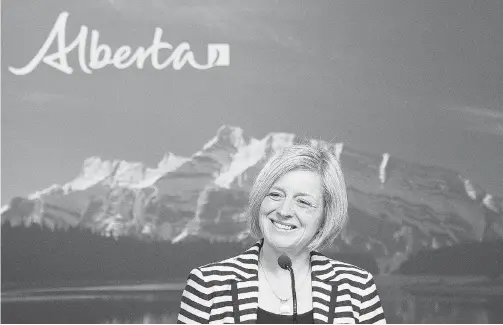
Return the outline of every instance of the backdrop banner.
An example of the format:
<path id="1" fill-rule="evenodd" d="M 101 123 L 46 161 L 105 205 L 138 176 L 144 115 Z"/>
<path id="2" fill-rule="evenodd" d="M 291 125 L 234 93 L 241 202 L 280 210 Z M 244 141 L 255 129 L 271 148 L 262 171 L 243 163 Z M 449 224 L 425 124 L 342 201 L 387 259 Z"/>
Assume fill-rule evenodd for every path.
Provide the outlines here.
<path id="1" fill-rule="evenodd" d="M 176 323 L 182 291 L 192 268 L 237 255 L 253 245 L 245 210 L 254 180 L 269 157 L 282 148 L 304 141 L 323 144 L 337 156 L 343 169 L 349 200 L 349 222 L 337 239 L 323 253 L 332 258 L 359 266 L 373 273 L 388 323 L 502 323 L 503 319 L 503 9 L 500 1 L 327 1 L 122 0 L 33 0 L 1 2 L 1 126 L 2 130 L 1 209 L 1 321 L 11 323 Z"/>

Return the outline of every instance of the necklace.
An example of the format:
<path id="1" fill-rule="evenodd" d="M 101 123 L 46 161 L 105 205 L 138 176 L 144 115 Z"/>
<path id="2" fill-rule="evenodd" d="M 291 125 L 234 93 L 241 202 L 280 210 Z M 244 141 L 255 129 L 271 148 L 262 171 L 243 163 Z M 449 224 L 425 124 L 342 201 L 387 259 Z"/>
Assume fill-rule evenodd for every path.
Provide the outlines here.
<path id="1" fill-rule="evenodd" d="M 265 269 L 260 261 L 260 257 L 258 261 L 259 263 L 260 269 L 264 275 L 266 281 L 274 295 L 280 300 L 280 314 L 283 315 L 288 315 L 291 313 L 290 306 L 288 302 L 292 297 L 292 295 L 286 299 L 282 298 L 277 295 L 268 279 Z M 307 273 L 299 288 L 302 288 L 306 282 L 308 276 L 311 272 L 310 271 L 310 265 Z"/>

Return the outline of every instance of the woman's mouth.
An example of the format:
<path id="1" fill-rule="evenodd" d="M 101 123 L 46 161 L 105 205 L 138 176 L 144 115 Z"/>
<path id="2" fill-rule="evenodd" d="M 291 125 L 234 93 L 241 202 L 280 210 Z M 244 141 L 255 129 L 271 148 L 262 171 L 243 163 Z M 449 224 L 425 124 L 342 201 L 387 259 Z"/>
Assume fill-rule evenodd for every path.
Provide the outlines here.
<path id="1" fill-rule="evenodd" d="M 289 231 L 293 230 L 297 228 L 296 226 L 283 223 L 270 219 L 271 223 L 277 228 L 284 231 Z"/>

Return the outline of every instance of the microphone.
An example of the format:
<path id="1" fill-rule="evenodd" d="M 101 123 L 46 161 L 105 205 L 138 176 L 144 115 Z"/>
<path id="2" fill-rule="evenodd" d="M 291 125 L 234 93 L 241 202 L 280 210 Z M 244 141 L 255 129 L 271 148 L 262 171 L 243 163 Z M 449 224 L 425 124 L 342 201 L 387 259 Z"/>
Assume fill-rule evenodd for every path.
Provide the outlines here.
<path id="1" fill-rule="evenodd" d="M 283 269 L 290 271 L 291 281 L 292 292 L 293 302 L 293 323 L 296 324 L 298 323 L 297 318 L 297 302 L 295 286 L 295 279 L 291 260 L 287 255 L 283 254 L 278 258 L 278 265 Z"/>
<path id="2" fill-rule="evenodd" d="M 292 265 L 291 259 L 287 256 L 287 255 L 283 254 L 278 258 L 278 265 L 283 269 L 288 270 Z"/>

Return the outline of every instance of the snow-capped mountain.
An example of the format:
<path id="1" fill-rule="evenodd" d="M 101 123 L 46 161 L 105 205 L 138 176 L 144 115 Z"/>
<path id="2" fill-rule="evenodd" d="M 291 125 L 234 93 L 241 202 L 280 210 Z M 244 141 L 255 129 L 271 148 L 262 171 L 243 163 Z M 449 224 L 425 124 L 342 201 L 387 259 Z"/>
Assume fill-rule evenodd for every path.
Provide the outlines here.
<path id="1" fill-rule="evenodd" d="M 84 227 L 107 236 L 133 236 L 158 240 L 183 241 L 193 236 L 222 241 L 236 241 L 247 237 L 248 233 L 244 209 L 247 203 L 249 189 L 258 173 L 272 153 L 299 140 L 294 134 L 270 133 L 261 140 L 246 136 L 241 128 L 224 126 L 217 131 L 216 136 L 205 144 L 202 149 L 190 157 L 179 157 L 172 154 L 166 155 L 155 169 L 138 162 L 103 161 L 98 157 L 88 158 L 83 165 L 82 172 L 73 180 L 63 185 L 54 185 L 23 198 L 14 198 L 8 207 L 2 207 L 2 224 L 9 221 L 13 226 L 37 223 L 53 228 L 64 227 Z M 371 252 L 384 272 L 395 269 L 411 254 L 422 248 L 436 248 L 465 241 L 480 241 L 503 237 L 503 200 L 493 196 L 452 170 L 407 162 L 387 154 L 375 155 L 357 151 L 339 143 L 326 143 L 340 159 L 348 189 L 350 222 L 335 244 L 334 249 Z"/>

